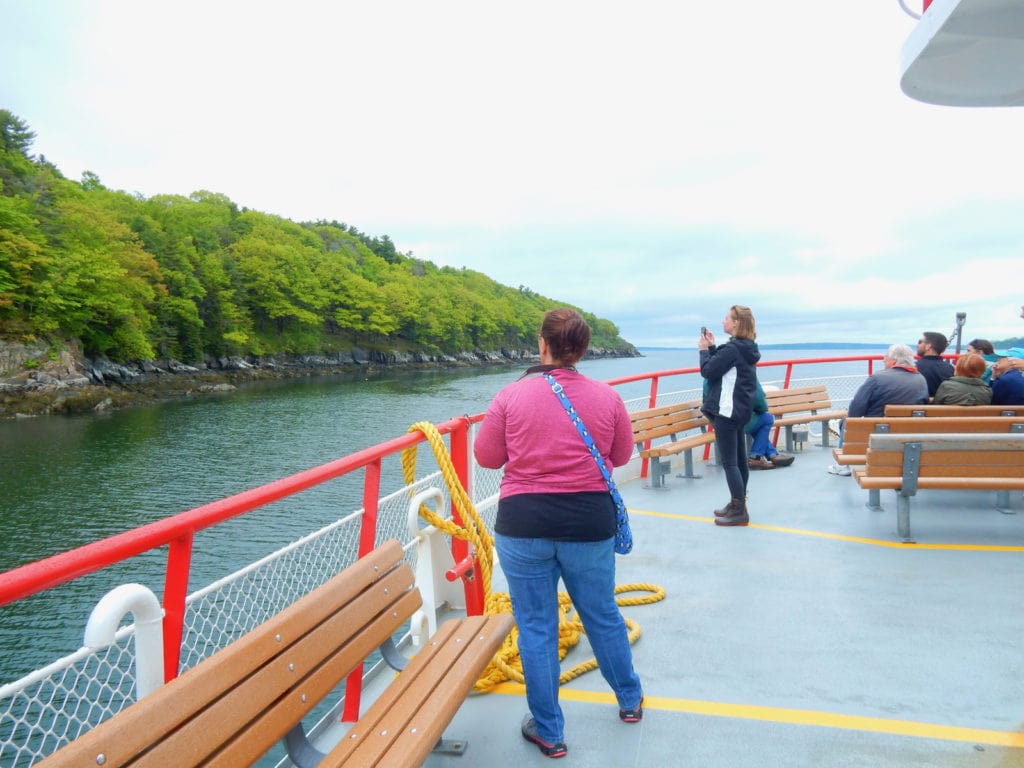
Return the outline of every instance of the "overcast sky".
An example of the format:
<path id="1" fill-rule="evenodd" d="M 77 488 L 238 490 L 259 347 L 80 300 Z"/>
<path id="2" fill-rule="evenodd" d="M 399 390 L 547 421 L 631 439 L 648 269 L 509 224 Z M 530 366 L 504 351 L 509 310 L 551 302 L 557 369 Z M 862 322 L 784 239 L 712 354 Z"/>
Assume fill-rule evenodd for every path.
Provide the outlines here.
<path id="1" fill-rule="evenodd" d="M 958 310 L 968 313 L 963 338 L 1024 336 L 1024 149 L 1024 109 L 947 109 L 913 102 L 898 90 L 900 50 L 915 23 L 894 0 L 747 0 L 473 2 L 138 2 L 134 0 L 0 0 L 0 106 L 21 117 L 37 135 L 33 149 L 77 181 L 89 169 L 108 187 L 149 196 L 205 190 L 225 194 L 239 205 L 299 221 L 333 219 L 394 241 L 399 250 L 435 263 L 478 270 L 511 287 L 524 286 L 608 318 L 637 346 L 693 346 L 701 324 L 719 332 L 724 311 L 735 302 L 753 307 L 762 344 L 808 341 L 914 342 L 923 329 L 951 333 Z"/>

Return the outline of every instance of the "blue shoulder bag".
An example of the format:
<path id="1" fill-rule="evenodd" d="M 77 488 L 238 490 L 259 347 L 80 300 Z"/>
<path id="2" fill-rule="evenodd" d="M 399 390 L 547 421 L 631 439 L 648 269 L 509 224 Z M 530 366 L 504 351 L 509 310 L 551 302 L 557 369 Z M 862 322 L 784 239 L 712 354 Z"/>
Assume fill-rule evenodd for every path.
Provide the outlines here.
<path id="1" fill-rule="evenodd" d="M 543 374 L 550 385 L 553 392 L 559 399 L 567 414 L 573 423 L 595 461 L 605 480 L 616 508 L 616 528 L 614 549 L 617 554 L 627 554 L 632 551 L 633 541 L 627 511 L 620 494 L 603 458 L 597 448 L 592 437 L 564 392 L 563 388 L 549 372 Z"/>

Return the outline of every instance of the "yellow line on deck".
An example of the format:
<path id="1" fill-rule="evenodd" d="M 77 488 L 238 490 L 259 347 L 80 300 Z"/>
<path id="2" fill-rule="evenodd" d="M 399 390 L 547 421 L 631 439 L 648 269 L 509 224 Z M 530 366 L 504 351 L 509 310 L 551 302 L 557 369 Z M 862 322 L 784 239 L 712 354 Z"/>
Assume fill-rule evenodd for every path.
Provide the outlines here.
<path id="1" fill-rule="evenodd" d="M 751 523 L 747 527 L 797 535 L 873 545 L 883 547 L 907 549 L 928 550 L 996 551 L 1001 552 L 1024 552 L 1024 546 L 1008 545 L 933 544 L 906 543 L 895 541 L 881 540 L 778 526 Z M 632 514 L 708 523 L 714 522 L 712 517 L 657 512 L 630 508 L 628 513 Z"/>
<path id="2" fill-rule="evenodd" d="M 1024 748 L 1024 733 L 962 727 L 912 721 L 859 716 L 810 710 L 725 703 L 651 696 L 646 694 L 644 703 L 645 709 L 764 721 L 769 722 L 843 729 L 978 744 Z M 611 692 L 594 692 L 563 688 L 559 692 L 560 700 L 599 704 L 617 704 Z M 518 683 L 503 683 L 494 688 L 491 692 L 508 695 L 525 695 L 525 688 Z"/>

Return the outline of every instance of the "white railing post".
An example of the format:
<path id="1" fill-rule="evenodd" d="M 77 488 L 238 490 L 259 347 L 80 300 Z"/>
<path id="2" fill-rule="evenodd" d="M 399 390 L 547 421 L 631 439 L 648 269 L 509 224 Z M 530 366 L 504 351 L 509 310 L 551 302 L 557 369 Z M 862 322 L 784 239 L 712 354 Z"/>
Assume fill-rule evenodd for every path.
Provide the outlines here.
<path id="1" fill-rule="evenodd" d="M 124 584 L 110 591 L 95 606 L 87 623 L 84 636 L 84 644 L 91 649 L 98 650 L 114 644 L 121 620 L 129 613 L 133 614 L 135 634 L 136 677 L 136 700 L 140 699 L 163 685 L 163 644 L 162 629 L 163 609 L 152 591 L 140 584 Z"/>
<path id="2" fill-rule="evenodd" d="M 455 608 L 464 608 L 465 597 L 459 580 L 452 582 L 447 581 L 444 574 L 454 567 L 455 563 L 444 533 L 431 524 L 422 528 L 419 524 L 419 507 L 431 499 L 434 503 L 435 513 L 442 517 L 443 496 L 439 488 L 427 488 L 414 496 L 409 502 L 408 523 L 409 537 L 415 540 L 416 556 L 415 579 L 423 599 L 427 636 L 422 638 L 417 636 L 424 622 L 418 611 L 412 620 L 414 639 L 417 643 L 433 635 L 437 628 L 437 610 L 444 605 Z"/>

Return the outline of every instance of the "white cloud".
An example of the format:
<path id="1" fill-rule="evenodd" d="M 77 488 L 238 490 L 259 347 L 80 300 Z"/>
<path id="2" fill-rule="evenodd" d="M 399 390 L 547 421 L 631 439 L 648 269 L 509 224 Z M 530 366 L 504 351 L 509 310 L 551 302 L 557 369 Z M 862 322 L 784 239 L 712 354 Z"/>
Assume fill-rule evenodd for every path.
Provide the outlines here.
<path id="1" fill-rule="evenodd" d="M 61 0 L 42 5 L 0 0 L 0 46 L 15 77 L 0 78 L 0 104 L 24 118 L 38 135 L 36 148 L 74 179 L 88 168 L 110 186 L 149 195 L 206 189 L 228 195 L 239 204 L 300 220 L 335 219 L 393 239 L 399 249 L 442 264 L 467 267 L 584 307 L 617 323 L 627 338 L 641 345 L 691 343 L 699 325 L 717 323 L 729 303 L 748 303 L 755 309 L 764 341 L 908 339 L 926 328 L 946 331 L 956 310 L 968 311 L 967 333 L 997 338 L 1024 333 L 1017 309 L 1024 300 L 1023 154 L 1014 149 L 1024 129 L 1024 110 L 947 110 L 911 102 L 897 88 L 899 49 L 914 23 L 893 3 L 822 3 L 817 0 L 707 2 L 522 2 L 514 4 L 313 2 L 222 4 L 189 0 L 162 6 L 122 0 Z"/>

